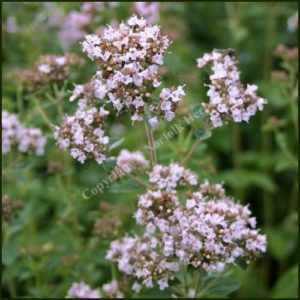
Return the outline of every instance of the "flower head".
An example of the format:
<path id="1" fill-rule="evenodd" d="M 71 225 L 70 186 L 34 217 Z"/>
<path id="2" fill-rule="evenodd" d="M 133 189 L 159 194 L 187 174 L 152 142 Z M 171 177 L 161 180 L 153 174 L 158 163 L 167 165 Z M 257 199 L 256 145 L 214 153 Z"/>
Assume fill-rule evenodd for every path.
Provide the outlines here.
<path id="1" fill-rule="evenodd" d="M 90 158 L 96 160 L 98 164 L 102 164 L 106 160 L 107 146 L 110 138 L 106 134 L 104 128 L 104 121 L 108 113 L 105 109 L 101 108 L 98 111 L 95 107 L 87 110 L 77 110 L 74 116 L 66 116 L 62 125 L 56 128 L 55 137 L 60 148 L 65 149 L 70 149 L 71 155 L 76 159 L 82 163 L 84 163 L 86 159 Z"/>
<path id="2" fill-rule="evenodd" d="M 132 173 L 133 171 L 140 170 L 144 170 L 148 168 L 149 166 L 149 161 L 145 159 L 144 155 L 140 152 L 136 151 L 137 152 L 129 152 L 128 150 L 124 149 L 123 149 L 118 156 L 116 160 L 116 165 L 121 168 L 124 172 L 128 173 Z"/>
<path id="3" fill-rule="evenodd" d="M 74 282 L 71 287 L 68 291 L 66 298 L 101 298 L 101 295 L 99 291 L 97 290 L 92 290 L 91 287 L 83 282 L 78 283 Z"/>
<path id="4" fill-rule="evenodd" d="M 47 55 L 43 55 L 36 61 L 34 70 L 22 70 L 18 75 L 18 79 L 19 83 L 23 85 L 30 91 L 34 90 L 40 87 L 49 83 L 57 82 L 61 82 L 69 78 L 70 74 L 70 68 L 76 66 L 80 66 L 85 62 L 80 58 L 76 55 L 71 53 L 67 53 L 63 56 Z"/>
<path id="5" fill-rule="evenodd" d="M 210 65 L 212 72 L 210 79 L 209 89 L 207 93 L 209 97 L 209 102 L 203 104 L 207 114 L 209 115 L 210 121 L 212 127 L 219 127 L 229 122 L 229 121 L 240 122 L 244 121 L 248 122 L 251 116 L 255 115 L 258 110 L 262 110 L 267 101 L 256 94 L 257 86 L 248 84 L 246 87 L 240 82 L 240 73 L 237 68 L 237 62 L 232 53 L 231 50 L 227 51 L 214 50 L 213 52 L 204 54 L 203 57 L 197 60 L 198 67 L 203 69 L 206 65 Z"/>
<path id="6" fill-rule="evenodd" d="M 266 236 L 259 233 L 256 228 L 256 219 L 251 216 L 251 212 L 248 207 L 234 202 L 226 194 L 222 184 L 211 184 L 206 180 L 195 192 L 191 190 L 197 182 L 196 175 L 175 163 L 168 166 L 156 165 L 149 175 L 150 180 L 155 189 L 149 190 L 138 198 L 138 208 L 134 216 L 138 224 L 144 226 L 146 233 L 139 237 L 126 237 L 112 242 L 105 258 L 117 262 L 119 270 L 135 280 L 132 289 L 139 290 L 142 284 L 151 288 L 156 282 L 161 290 L 166 288 L 174 277 L 174 272 L 178 271 L 179 263 L 192 266 L 207 272 L 221 272 L 229 264 L 234 264 L 238 258 L 247 262 L 259 256 L 266 251 Z M 186 194 L 179 193 L 178 188 L 183 184 L 189 188 Z"/>
<path id="7" fill-rule="evenodd" d="M 134 9 L 138 15 L 139 15 L 145 18 L 146 19 L 148 24 L 153 24 L 157 21 L 159 17 L 159 13 L 160 3 L 158 2 L 134 2 Z"/>
<path id="8" fill-rule="evenodd" d="M 160 27 L 156 25 L 149 26 L 145 20 L 134 15 L 126 22 L 121 24 L 116 28 L 108 27 L 104 30 L 102 35 L 86 35 L 85 39 L 82 44 L 83 50 L 91 60 L 95 60 L 99 70 L 94 77 L 100 81 L 102 86 L 101 91 L 102 98 L 106 95 L 109 102 L 118 113 L 123 109 L 128 110 L 131 114 L 132 121 L 142 121 L 145 115 L 151 115 L 152 125 L 156 124 L 157 119 L 152 119 L 159 116 L 169 121 L 173 120 L 176 107 L 185 94 L 182 87 L 167 89 L 162 90 L 159 99 L 155 99 L 151 94 L 161 83 L 159 71 L 159 66 L 163 65 L 163 57 L 170 44 L 169 39 L 161 34 Z"/>
<path id="9" fill-rule="evenodd" d="M 32 150 L 39 156 L 44 154 L 44 150 L 46 143 L 46 139 L 43 135 L 41 130 L 37 128 L 27 128 L 23 126 L 20 122 L 18 117 L 16 114 L 12 114 L 6 111 L 2 111 L 2 152 L 5 154 L 9 152 L 13 146 L 17 146 L 18 151 L 23 153 Z"/>
<path id="10" fill-rule="evenodd" d="M 118 282 L 115 280 L 114 280 L 110 282 L 102 285 L 102 289 L 104 293 L 105 293 L 108 298 L 123 298 L 124 296 L 122 292 L 120 291 Z"/>

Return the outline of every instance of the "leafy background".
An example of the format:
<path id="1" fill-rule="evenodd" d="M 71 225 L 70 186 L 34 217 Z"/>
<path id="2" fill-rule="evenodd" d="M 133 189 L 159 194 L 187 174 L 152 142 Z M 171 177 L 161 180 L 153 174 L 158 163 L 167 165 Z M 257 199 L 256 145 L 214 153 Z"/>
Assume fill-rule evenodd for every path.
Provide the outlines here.
<path id="1" fill-rule="evenodd" d="M 211 138 L 202 142 L 189 165 L 202 179 L 207 177 L 214 182 L 224 181 L 229 194 L 249 205 L 258 220 L 258 225 L 268 237 L 268 253 L 245 269 L 235 267 L 234 276 L 240 284 L 240 288 L 232 294 L 233 298 L 249 297 L 253 298 L 266 297 L 273 298 L 298 297 L 298 271 L 297 258 L 298 220 L 297 209 L 298 185 L 297 141 L 292 116 L 296 108 L 291 106 L 291 94 L 283 83 L 274 81 L 271 76 L 272 70 L 283 70 L 282 61 L 272 54 L 279 43 L 292 47 L 298 47 L 297 32 L 288 32 L 287 19 L 299 9 L 296 2 L 241 3 L 177 2 L 161 4 L 159 24 L 174 41 L 170 48 L 172 53 L 166 55 L 164 81 L 168 84 L 186 84 L 187 95 L 176 119 L 172 124 L 163 124 L 155 131 L 155 138 L 161 137 L 177 122 L 185 126 L 182 132 L 162 143 L 158 150 L 160 162 L 180 161 L 193 143 L 195 130 L 199 125 L 196 121 L 189 125 L 184 122 L 185 114 L 206 99 L 203 83 L 208 77 L 196 67 L 196 59 L 214 48 L 235 48 L 238 57 L 243 82 L 257 83 L 261 95 L 269 101 L 265 110 L 252 118 L 250 123 L 231 124 L 215 130 Z M 2 77 L 2 109 L 18 113 L 23 124 L 42 128 L 48 139 L 46 153 L 42 158 L 13 152 L 3 156 L 2 179 L 3 194 L 7 194 L 13 199 L 23 199 L 25 205 L 9 224 L 2 222 L 2 235 L 3 297 L 64 297 L 72 282 L 83 280 L 95 287 L 111 280 L 111 266 L 104 257 L 110 241 L 93 234 L 93 225 L 97 217 L 105 215 L 116 216 L 122 220 L 122 227 L 112 235 L 111 239 L 121 236 L 126 232 L 139 232 L 131 218 L 138 195 L 144 190 L 133 181 L 122 179 L 113 183 L 102 193 L 85 200 L 81 193 L 93 187 L 109 174 L 109 166 L 104 170 L 92 161 L 83 165 L 76 162 L 56 147 L 52 134 L 44 122 L 31 94 L 24 91 L 16 82 L 15 77 L 19 69 L 31 67 L 38 56 L 45 53 L 61 55 L 64 49 L 59 41 L 57 29 L 48 26 L 50 10 L 46 3 L 16 3 L 3 3 L 2 25 L 11 17 L 15 18 L 18 28 L 16 33 L 8 33 L 2 28 Z M 117 155 L 121 148 L 143 151 L 148 156 L 144 147 L 146 140 L 143 124 L 135 124 L 133 128 L 127 114 L 109 118 L 110 133 L 118 138 L 124 137 L 124 143 L 113 150 L 113 155 Z M 74 104 L 68 102 L 68 96 L 73 84 L 87 81 L 95 71 L 94 63 L 86 59 L 86 65 L 74 71 L 71 79 L 67 84 L 67 92 L 62 90 L 63 107 L 65 112 L 75 111 Z M 58 125 L 61 121 L 52 102 L 45 98 L 41 104 L 51 118 L 52 123 Z M 118 20 L 127 19 L 132 10 L 132 3 L 126 2 L 113 9 Z M 52 3 L 66 12 L 79 9 L 81 3 Z M 61 163 L 64 167 L 61 173 L 48 173 L 50 160 Z M 105 14 L 100 11 L 95 22 L 104 25 L 110 18 L 110 13 Z M 98 205 L 105 201 L 120 205 L 103 212 Z M 85 58 L 77 42 L 69 50 Z M 272 128 L 271 121 L 275 117 L 280 121 L 281 127 Z M 164 296 L 154 289 L 152 297 Z"/>

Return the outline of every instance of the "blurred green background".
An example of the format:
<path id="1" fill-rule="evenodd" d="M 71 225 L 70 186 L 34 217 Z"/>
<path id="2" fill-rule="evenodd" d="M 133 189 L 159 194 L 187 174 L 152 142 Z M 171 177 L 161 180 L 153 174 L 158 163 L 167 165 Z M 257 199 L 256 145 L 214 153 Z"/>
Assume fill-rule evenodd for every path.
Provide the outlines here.
<path id="1" fill-rule="evenodd" d="M 207 101 L 204 84 L 208 76 L 196 67 L 196 59 L 215 48 L 223 49 L 234 48 L 240 63 L 242 82 L 258 84 L 258 93 L 269 101 L 263 112 L 258 113 L 247 123 L 231 124 L 215 130 L 211 138 L 202 142 L 188 166 L 199 174 L 200 179 L 209 178 L 212 182 L 224 181 L 228 193 L 244 204 L 248 203 L 268 239 L 268 253 L 244 270 L 237 268 L 235 275 L 241 283 L 241 288 L 230 297 L 237 298 L 281 298 L 298 296 L 298 213 L 298 167 L 297 154 L 298 94 L 294 94 L 298 86 L 298 64 L 296 60 L 285 60 L 273 54 L 278 43 L 290 47 L 298 47 L 298 24 L 295 30 L 288 27 L 288 19 L 298 11 L 297 2 L 230 2 L 226 3 L 196 2 L 160 2 L 158 23 L 173 41 L 170 48 L 171 54 L 165 55 L 164 81 L 167 85 L 186 84 L 185 104 L 180 107 L 178 117 L 170 124 L 161 124 L 154 134 L 157 139 L 170 129 L 173 123 L 184 124 L 183 116 L 203 101 Z M 131 180 L 118 180 L 101 194 L 84 199 L 82 192 L 107 178 L 109 171 L 92 162 L 81 165 L 57 148 L 52 134 L 42 119 L 31 94 L 17 85 L 15 78 L 19 70 L 31 67 L 40 54 L 61 54 L 65 51 L 74 52 L 86 59 L 86 65 L 74 70 L 66 88 L 71 91 L 74 83 L 85 83 L 95 72 L 95 64 L 85 57 L 78 41 L 65 46 L 60 37 L 61 23 L 54 21 L 55 17 L 65 20 L 71 11 L 79 11 L 82 3 L 70 2 L 52 3 L 48 2 L 16 3 L 2 3 L 2 109 L 17 113 L 24 124 L 42 128 L 48 139 L 45 156 L 39 157 L 12 152 L 2 157 L 2 194 L 8 194 L 11 199 L 23 199 L 24 205 L 10 222 L 2 222 L 2 264 L 4 268 L 2 293 L 4 297 L 64 297 L 72 282 L 82 280 L 96 287 L 111 279 L 110 263 L 105 260 L 105 253 L 111 240 L 132 231 L 139 232 L 132 217 L 137 196 L 144 190 Z M 142 146 L 146 144 L 143 124 L 136 123 L 133 128 L 127 113 L 118 117 L 110 116 L 109 121 L 110 135 L 125 139 L 122 145 L 114 149 L 112 154 L 117 155 L 120 149 L 139 150 L 149 155 Z M 199 124 L 192 122 L 178 135 L 164 143 L 158 150 L 159 162 L 180 161 L 193 143 L 195 130 Z M 128 19 L 134 8 L 132 3 L 124 2 L 115 7 L 108 7 L 96 13 L 85 31 L 90 34 L 113 19 L 119 21 Z M 105 215 L 117 216 L 123 224 L 106 237 L 100 236 L 93 230 L 96 219 Z M 52 103 L 45 98 L 42 105 L 55 125 L 59 125 L 61 121 Z M 75 104 L 68 102 L 68 93 L 63 95 L 63 106 L 66 113 L 75 111 Z M 275 71 L 285 71 L 286 77 L 277 79 Z M 100 203 L 117 204 L 107 209 L 99 208 Z M 53 161 L 62 166 L 61 171 L 53 170 Z"/>

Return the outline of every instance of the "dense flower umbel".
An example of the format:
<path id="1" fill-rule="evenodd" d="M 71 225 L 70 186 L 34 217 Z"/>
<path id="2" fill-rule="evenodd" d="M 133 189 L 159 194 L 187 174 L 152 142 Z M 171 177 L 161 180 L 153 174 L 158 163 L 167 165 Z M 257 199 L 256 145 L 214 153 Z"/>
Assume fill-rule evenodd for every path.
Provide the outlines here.
<path id="1" fill-rule="evenodd" d="M 158 2 L 133 2 L 134 10 L 135 10 L 137 14 L 145 18 L 146 19 L 148 24 L 153 24 L 157 21 L 159 17 L 159 13 L 160 3 Z"/>
<path id="2" fill-rule="evenodd" d="M 106 256 L 106 258 L 117 262 L 119 270 L 135 280 L 143 281 L 141 282 L 148 288 L 152 287 L 154 282 L 157 282 L 161 289 L 167 287 L 168 280 L 174 278 L 173 272 L 178 270 L 178 263 L 169 261 L 168 258 L 164 257 L 159 250 L 161 247 L 161 242 L 156 238 L 147 234 L 140 237 L 125 237 L 117 241 L 112 242 L 111 247 Z M 141 287 L 137 282 L 133 284 L 132 288 L 138 291 Z"/>
<path id="3" fill-rule="evenodd" d="M 128 173 L 132 173 L 134 171 L 141 171 L 146 169 L 149 168 L 149 161 L 145 159 L 144 155 L 140 152 L 139 151 L 133 152 L 131 152 L 125 149 L 123 149 L 118 156 L 116 160 L 116 163 L 117 167 L 121 168 L 124 172 Z"/>
<path id="4" fill-rule="evenodd" d="M 6 111 L 2 111 L 2 150 L 3 154 L 8 153 L 12 147 L 17 146 L 18 151 L 25 153 L 31 150 L 35 151 L 35 155 L 44 155 L 44 150 L 46 143 L 46 138 L 42 134 L 41 130 L 37 128 L 26 128 L 21 124 L 17 115 L 16 114 L 12 114 Z"/>
<path id="5" fill-rule="evenodd" d="M 65 48 L 69 48 L 76 42 L 82 39 L 87 32 L 96 25 L 94 18 L 97 14 L 101 13 L 101 14 L 105 13 L 105 10 L 109 10 L 117 6 L 118 6 L 118 2 L 84 2 L 81 6 L 79 11 L 72 11 L 66 14 L 60 9 L 56 6 L 50 6 L 50 15 L 49 22 L 50 26 L 59 28 L 59 38 L 61 43 Z"/>
<path id="6" fill-rule="evenodd" d="M 22 70 L 18 76 L 18 81 L 23 85 L 29 90 L 31 91 L 43 85 L 47 84 L 51 82 L 58 82 L 66 80 L 70 75 L 70 67 L 80 66 L 85 62 L 81 58 L 74 54 L 70 53 L 66 53 L 64 56 L 44 55 L 39 58 L 35 64 L 35 70 Z"/>
<path id="7" fill-rule="evenodd" d="M 119 288 L 119 283 L 115 280 L 113 280 L 110 282 L 102 285 L 102 289 L 105 294 L 106 297 L 111 298 L 123 298 L 124 296 L 122 292 L 121 292 Z"/>
<path id="8" fill-rule="evenodd" d="M 98 110 L 95 107 L 88 110 L 77 110 L 74 116 L 66 116 L 63 123 L 60 127 L 56 127 L 55 137 L 60 148 L 65 149 L 70 149 L 71 155 L 76 159 L 82 163 L 84 163 L 87 158 L 91 158 L 97 161 L 98 164 L 102 164 L 106 160 L 107 146 L 109 139 L 105 134 L 103 122 L 109 112 L 102 108 Z"/>
<path id="9" fill-rule="evenodd" d="M 170 215 L 172 215 L 173 211 L 179 204 L 179 199 L 177 194 L 174 190 L 172 191 L 163 191 L 158 190 L 154 191 L 147 191 L 147 193 L 139 197 L 138 208 L 134 216 L 138 224 L 142 225 L 146 225 L 146 231 L 150 233 L 155 233 L 155 227 L 153 224 L 162 228 L 166 223 L 166 221 Z"/>
<path id="10" fill-rule="evenodd" d="M 226 265 L 235 263 L 237 259 L 242 259 L 248 262 L 266 251 L 266 237 L 262 235 L 255 229 L 256 221 L 247 207 L 233 202 L 226 194 L 222 184 L 211 184 L 206 180 L 195 193 L 191 189 L 193 184 L 197 184 L 197 177 L 190 171 L 176 164 L 172 164 L 168 167 L 154 166 L 154 170 L 150 174 L 150 180 L 156 190 L 149 190 L 138 199 L 138 209 L 135 215 L 137 223 L 144 226 L 147 233 L 141 237 L 126 237 L 118 241 L 112 242 L 111 247 L 107 254 L 107 258 L 118 262 L 119 270 L 132 277 L 137 279 L 148 287 L 152 286 L 153 282 L 157 282 L 162 289 L 168 286 L 168 281 L 173 278 L 172 271 L 177 271 L 179 262 L 209 272 L 216 271 L 221 272 Z M 176 189 L 179 184 L 184 182 L 189 189 L 184 198 L 184 206 L 180 201 L 180 195 Z M 132 288 L 141 288 L 137 281 Z M 187 179 L 183 180 L 185 173 Z"/>
<path id="11" fill-rule="evenodd" d="M 91 287 L 83 282 L 79 282 L 81 283 L 73 283 L 67 294 L 67 297 L 65 298 L 101 298 L 101 295 L 99 291 L 97 290 L 92 290 Z"/>
<path id="12" fill-rule="evenodd" d="M 202 198 L 201 192 L 197 192 L 192 194 L 186 203 L 186 207 L 179 207 L 174 210 L 173 215 L 170 219 L 170 226 L 168 231 L 163 234 L 163 240 L 173 239 L 173 249 L 168 249 L 168 254 L 175 254 L 179 259 L 187 264 L 191 264 L 195 267 L 201 268 L 207 271 L 222 271 L 227 264 L 234 263 L 238 258 L 242 258 L 247 262 L 256 257 L 262 252 L 266 252 L 266 237 L 260 234 L 254 229 L 256 224 L 255 218 L 250 217 L 251 213 L 247 206 L 243 206 L 235 203 L 228 198 L 212 200 Z"/>
<path id="13" fill-rule="evenodd" d="M 107 97 L 109 101 L 118 112 L 123 109 L 129 110 L 132 116 L 132 121 L 138 121 L 143 120 L 143 116 L 147 113 L 151 116 L 149 123 L 154 126 L 158 123 L 158 115 L 169 121 L 173 119 L 175 115 L 174 112 L 178 103 L 182 100 L 184 92 L 182 87 L 162 90 L 159 99 L 155 100 L 151 93 L 161 85 L 159 70 L 159 66 L 163 64 L 163 56 L 170 44 L 169 39 L 161 34 L 159 26 L 155 25 L 151 26 L 147 26 L 145 19 L 133 16 L 125 23 L 121 23 L 117 29 L 108 26 L 103 32 L 102 36 L 94 35 L 87 35 L 82 44 L 84 53 L 85 51 L 89 58 L 96 61 L 99 70 L 95 76 L 101 83 L 101 91 L 99 99 Z"/>
<path id="14" fill-rule="evenodd" d="M 181 166 L 177 163 L 171 163 L 169 166 L 155 165 L 149 176 L 149 181 L 156 184 L 159 189 L 175 189 L 179 185 L 186 185 L 184 184 L 197 185 L 197 177 L 194 173 L 187 169 Z"/>
<path id="15" fill-rule="evenodd" d="M 255 114 L 257 110 L 262 110 L 266 100 L 256 95 L 257 86 L 248 84 L 246 88 L 240 81 L 240 74 L 237 68 L 237 62 L 233 55 L 232 51 L 229 49 L 228 51 L 215 50 L 211 53 L 207 53 L 201 58 L 197 59 L 198 67 L 202 68 L 209 64 L 211 66 L 212 72 L 210 79 L 209 89 L 207 93 L 210 99 L 208 103 L 204 103 L 203 105 L 210 118 L 211 123 L 213 127 L 219 127 L 231 121 L 237 122 L 248 121 Z"/>

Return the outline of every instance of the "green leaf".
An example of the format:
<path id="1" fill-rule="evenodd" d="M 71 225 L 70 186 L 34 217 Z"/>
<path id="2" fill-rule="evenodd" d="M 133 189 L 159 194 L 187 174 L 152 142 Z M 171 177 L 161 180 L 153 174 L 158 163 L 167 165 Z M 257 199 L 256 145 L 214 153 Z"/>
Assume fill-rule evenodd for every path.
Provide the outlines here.
<path id="1" fill-rule="evenodd" d="M 2 250 L 2 264 L 8 266 L 10 265 L 16 260 L 17 256 L 17 249 L 16 245 L 12 244 L 7 244 L 9 245 L 4 246 Z"/>
<path id="2" fill-rule="evenodd" d="M 237 259 L 236 262 L 237 265 L 244 270 L 246 270 L 248 266 L 248 264 L 244 261 L 246 260 L 241 259 Z"/>
<path id="3" fill-rule="evenodd" d="M 108 150 L 110 151 L 115 148 L 119 146 L 123 143 L 125 139 L 123 138 L 119 139 L 115 139 L 111 138 L 110 141 L 110 145 Z"/>
<path id="4" fill-rule="evenodd" d="M 209 136 L 210 138 L 212 134 L 211 131 L 206 130 L 202 128 L 197 128 L 195 131 L 195 135 L 197 139 L 201 141 L 201 140 L 205 140 L 209 138 Z"/>
<path id="5" fill-rule="evenodd" d="M 245 170 L 230 170 L 224 172 L 220 174 L 220 178 L 226 182 L 229 185 L 235 189 L 239 189 L 240 190 L 255 186 L 258 187 L 262 188 L 267 191 L 274 193 L 277 189 L 277 187 L 273 180 L 268 174 L 261 172 L 257 171 Z"/>
<path id="6" fill-rule="evenodd" d="M 201 120 L 205 120 L 208 116 L 205 111 L 203 107 L 203 106 L 198 105 L 193 108 L 193 117 L 194 117 Z"/>
<path id="7" fill-rule="evenodd" d="M 203 280 L 203 284 L 202 291 L 205 291 L 202 295 L 200 290 L 200 293 L 201 297 L 206 296 L 213 296 L 217 297 L 226 296 L 236 290 L 240 288 L 240 283 L 230 274 L 226 276 L 226 274 L 222 274 L 220 278 L 217 278 L 221 275 L 216 275 L 208 276 Z"/>
<path id="8" fill-rule="evenodd" d="M 278 280 L 271 294 L 271 298 L 298 298 L 298 266 L 296 265 L 284 273 Z"/>
<path id="9" fill-rule="evenodd" d="M 268 237 L 268 251 L 276 260 L 282 261 L 286 259 L 296 251 L 298 236 L 298 222 L 297 215 L 291 214 L 280 226 L 276 227 L 270 227 L 266 228 L 266 233 Z"/>
<path id="10" fill-rule="evenodd" d="M 287 140 L 287 136 L 282 133 L 277 132 L 275 135 L 276 141 L 283 154 L 284 154 L 286 158 L 290 160 L 290 161 L 294 166 L 296 168 L 298 167 L 298 163 L 296 157 L 294 157 L 294 156 L 289 149 L 288 143 Z"/>
<path id="11" fill-rule="evenodd" d="M 112 158 L 110 158 L 106 160 L 103 164 L 103 168 L 105 172 L 109 172 L 115 168 L 116 164 L 116 159 Z"/>

